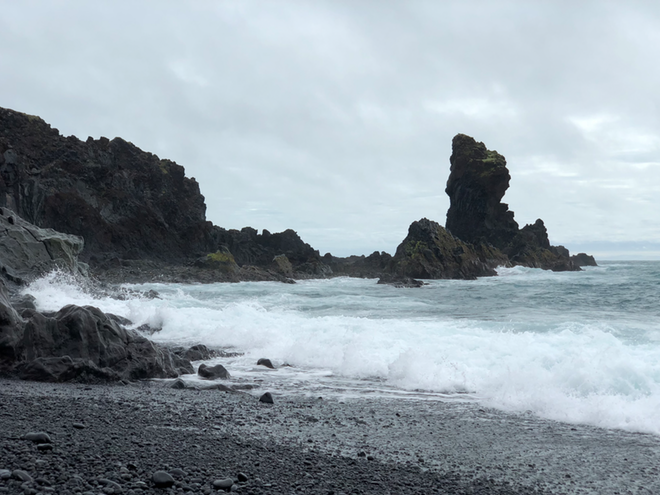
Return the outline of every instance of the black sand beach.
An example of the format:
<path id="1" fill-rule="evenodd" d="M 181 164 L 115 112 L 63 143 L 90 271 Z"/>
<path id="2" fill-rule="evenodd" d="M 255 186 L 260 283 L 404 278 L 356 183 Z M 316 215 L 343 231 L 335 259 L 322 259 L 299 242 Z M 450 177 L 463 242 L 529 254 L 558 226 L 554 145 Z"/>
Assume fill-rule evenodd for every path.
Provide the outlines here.
<path id="1" fill-rule="evenodd" d="M 511 415 L 484 408 L 474 403 L 371 399 L 338 400 L 274 396 L 275 405 L 259 403 L 257 396 L 213 390 L 176 390 L 164 387 L 162 382 L 145 382 L 124 386 L 53 384 L 0 380 L 0 493 L 110 494 L 115 493 L 215 493 L 214 482 L 231 478 L 236 493 L 269 494 L 311 493 L 326 494 L 515 494 L 544 493 L 645 494 L 660 493 L 660 437 L 540 420 L 530 415 Z M 175 484 L 169 488 L 155 488 L 152 478 L 156 471 L 170 472 Z M 53 442 L 43 446 L 22 437 L 31 432 L 46 432 Z"/>

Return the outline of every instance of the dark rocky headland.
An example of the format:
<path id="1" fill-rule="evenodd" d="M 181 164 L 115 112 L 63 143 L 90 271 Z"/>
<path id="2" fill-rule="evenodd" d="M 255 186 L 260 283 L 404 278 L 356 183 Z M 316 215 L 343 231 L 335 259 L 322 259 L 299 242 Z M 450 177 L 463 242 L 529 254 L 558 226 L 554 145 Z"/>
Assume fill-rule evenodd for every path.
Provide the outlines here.
<path id="1" fill-rule="evenodd" d="M 467 136 L 459 134 L 454 139 L 450 174 L 446 190 L 451 200 L 446 230 L 438 224 L 424 219 L 411 225 L 408 235 L 392 256 L 384 252 L 338 259 L 329 254 L 322 256 L 290 229 L 277 234 L 246 227 L 241 230 L 227 230 L 206 220 L 204 199 L 195 180 L 187 177 L 182 166 L 144 151 L 120 138 L 82 141 L 73 136 L 65 137 L 38 117 L 0 108 L 0 203 L 32 225 L 85 238 L 78 258 L 89 265 L 94 276 L 113 282 L 158 280 L 184 282 L 189 281 L 290 280 L 343 275 L 369 277 L 388 275 L 428 278 L 469 278 L 492 275 L 497 265 L 520 265 L 556 270 L 577 270 L 580 264 L 595 263 L 590 256 L 571 257 L 563 246 L 550 246 L 543 221 L 519 228 L 506 204 L 501 203 L 510 178 L 504 157 Z"/>

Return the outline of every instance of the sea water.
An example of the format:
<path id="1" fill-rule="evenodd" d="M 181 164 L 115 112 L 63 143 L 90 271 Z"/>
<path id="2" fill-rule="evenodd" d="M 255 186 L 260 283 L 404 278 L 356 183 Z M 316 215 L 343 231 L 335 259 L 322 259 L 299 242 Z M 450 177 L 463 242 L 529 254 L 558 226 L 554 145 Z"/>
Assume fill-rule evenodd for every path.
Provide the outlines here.
<path id="1" fill-rule="evenodd" d="M 231 373 L 233 382 L 255 385 L 255 393 L 302 394 L 311 396 L 411 398 L 429 400 L 469 400 L 510 412 L 529 412 L 548 419 L 660 434 L 660 262 L 606 262 L 581 272 L 558 273 L 520 267 L 498 269 L 498 276 L 471 281 L 435 280 L 420 288 L 403 289 L 377 283 L 372 279 L 340 278 L 300 281 L 293 285 L 271 282 L 247 282 L 232 284 L 153 284 L 123 285 L 121 298 L 101 293 L 54 273 L 28 286 L 24 292 L 34 295 L 39 310 L 56 311 L 66 304 L 93 305 L 131 320 L 135 329 L 145 324 L 159 330 L 150 337 L 161 343 L 185 346 L 201 343 L 225 352 L 224 357 L 212 359 L 208 364 L 222 363 Z M 269 358 L 277 368 L 274 372 L 256 364 L 258 358 Z M 154 289 L 160 298 L 148 299 L 142 293 Z M 183 377 L 194 382 L 195 375 Z"/>

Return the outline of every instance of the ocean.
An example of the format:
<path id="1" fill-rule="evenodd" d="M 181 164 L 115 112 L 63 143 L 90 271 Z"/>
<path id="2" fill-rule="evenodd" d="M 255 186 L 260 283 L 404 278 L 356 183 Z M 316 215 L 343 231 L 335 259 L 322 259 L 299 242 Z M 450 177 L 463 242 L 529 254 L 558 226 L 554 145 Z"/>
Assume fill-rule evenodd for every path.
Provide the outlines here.
<path id="1" fill-rule="evenodd" d="M 233 284 L 126 284 L 120 288 L 121 299 L 54 272 L 23 289 L 35 297 L 38 310 L 57 311 L 65 304 L 92 305 L 132 320 L 134 329 L 144 324 L 161 329 L 150 337 L 160 343 L 187 346 L 201 343 L 227 354 L 206 364 L 222 363 L 231 373 L 233 382 L 255 385 L 254 395 L 269 391 L 274 395 L 303 395 L 358 400 L 362 397 L 433 401 L 473 401 L 495 409 L 565 422 L 660 434 L 660 261 L 635 262 L 605 262 L 581 272 L 556 273 L 521 267 L 498 269 L 498 276 L 469 281 L 436 279 L 421 288 L 399 289 L 368 279 L 342 278 L 300 281 L 292 285 L 272 282 L 245 282 Z M 278 369 L 271 370 L 255 364 L 259 358 L 269 358 Z M 152 289 L 161 297 L 150 300 L 141 294 Z M 195 374 L 182 378 L 197 382 Z"/>

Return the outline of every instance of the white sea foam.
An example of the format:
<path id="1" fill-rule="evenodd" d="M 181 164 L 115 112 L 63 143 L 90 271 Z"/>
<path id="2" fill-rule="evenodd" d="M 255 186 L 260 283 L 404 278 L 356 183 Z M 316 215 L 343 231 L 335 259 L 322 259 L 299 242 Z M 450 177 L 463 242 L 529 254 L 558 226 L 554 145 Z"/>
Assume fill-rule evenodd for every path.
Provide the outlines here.
<path id="1" fill-rule="evenodd" d="M 182 344 L 198 343 L 241 351 L 240 356 L 219 359 L 238 379 L 259 381 L 273 390 L 282 389 L 288 392 L 386 395 L 420 390 L 427 397 L 465 396 L 508 411 L 530 411 L 545 418 L 660 434 L 660 348 L 658 341 L 660 315 L 656 313 L 630 314 L 629 287 L 607 287 L 611 272 L 606 269 L 583 273 L 557 274 L 519 267 L 500 270 L 500 277 L 473 281 L 435 281 L 420 290 L 400 290 L 363 280 L 341 279 L 302 282 L 293 286 L 273 283 L 132 286 L 138 290 L 154 289 L 161 294 L 161 299 L 148 299 L 135 294 L 124 301 L 96 295 L 67 280 L 50 276 L 33 283 L 26 291 L 35 295 L 39 309 L 56 310 L 67 303 L 90 304 L 131 319 L 136 327 L 144 324 L 163 329 L 152 337 L 158 341 Z M 254 365 L 259 357 L 268 357 L 279 366 L 285 363 L 295 366 L 268 373 Z M 597 301 L 621 293 L 620 309 L 612 308 L 613 302 L 605 300 L 600 307 L 584 307 L 585 301 Z"/>

